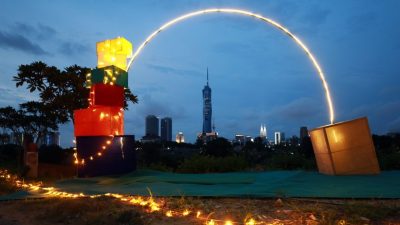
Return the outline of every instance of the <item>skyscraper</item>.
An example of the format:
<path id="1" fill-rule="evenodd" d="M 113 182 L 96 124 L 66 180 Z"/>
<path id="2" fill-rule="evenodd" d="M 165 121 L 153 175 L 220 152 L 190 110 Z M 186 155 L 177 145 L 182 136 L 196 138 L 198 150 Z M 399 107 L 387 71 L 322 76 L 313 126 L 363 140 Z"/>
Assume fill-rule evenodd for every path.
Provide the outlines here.
<path id="1" fill-rule="evenodd" d="M 275 141 L 274 139 L 275 145 L 276 145 L 280 144 L 282 140 L 281 137 L 281 132 L 276 132 L 274 133 Z"/>
<path id="2" fill-rule="evenodd" d="M 170 117 L 166 117 L 161 119 L 161 140 L 166 141 L 172 141 L 172 119 Z"/>
<path id="3" fill-rule="evenodd" d="M 260 136 L 263 140 L 267 139 L 267 130 L 266 125 L 261 125 L 260 130 Z"/>
<path id="4" fill-rule="evenodd" d="M 307 127 L 303 126 L 304 127 L 300 127 L 300 141 L 302 142 L 305 137 L 308 137 L 308 131 Z"/>
<path id="5" fill-rule="evenodd" d="M 46 143 L 44 144 L 49 145 L 56 145 L 60 146 L 60 133 L 58 132 L 49 132 L 46 136 L 46 141 L 45 141 Z"/>
<path id="6" fill-rule="evenodd" d="M 148 136 L 152 136 L 154 137 L 159 136 L 159 119 L 154 115 L 148 115 L 146 118 L 146 122 L 145 135 Z"/>
<path id="7" fill-rule="evenodd" d="M 211 92 L 211 88 L 209 87 L 208 76 L 208 67 L 207 70 L 207 83 L 205 87 L 204 87 L 202 91 L 203 95 L 203 133 L 211 133 L 212 131 L 212 111 Z"/>

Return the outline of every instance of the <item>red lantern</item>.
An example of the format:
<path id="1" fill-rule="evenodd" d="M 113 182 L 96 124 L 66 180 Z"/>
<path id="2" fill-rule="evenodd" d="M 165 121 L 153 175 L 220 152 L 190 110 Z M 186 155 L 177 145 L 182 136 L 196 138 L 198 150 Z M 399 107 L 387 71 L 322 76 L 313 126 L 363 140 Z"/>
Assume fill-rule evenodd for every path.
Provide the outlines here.
<path id="1" fill-rule="evenodd" d="M 123 110 L 121 107 L 105 106 L 93 106 L 86 109 L 74 110 L 74 136 L 100 136 L 119 135 L 123 135 L 124 131 L 123 115 Z"/>
<path id="2" fill-rule="evenodd" d="M 90 93 L 90 98 L 92 105 L 97 106 L 108 106 L 123 107 L 124 105 L 124 89 L 122 86 L 106 84 L 99 84 L 92 85 Z"/>

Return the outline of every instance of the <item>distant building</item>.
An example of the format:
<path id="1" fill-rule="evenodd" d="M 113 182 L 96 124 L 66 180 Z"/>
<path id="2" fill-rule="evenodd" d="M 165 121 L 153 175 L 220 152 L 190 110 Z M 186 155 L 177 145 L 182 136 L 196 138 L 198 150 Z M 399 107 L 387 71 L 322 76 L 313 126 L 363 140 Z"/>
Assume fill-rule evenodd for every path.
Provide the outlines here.
<path id="1" fill-rule="evenodd" d="M 198 133 L 197 135 L 197 139 L 203 141 L 201 142 L 206 143 L 210 141 L 214 140 L 218 138 L 218 133 L 214 131 L 213 132 L 207 133 Z"/>
<path id="2" fill-rule="evenodd" d="M 243 146 L 244 145 L 248 142 L 253 142 L 253 140 L 251 136 L 247 136 L 240 134 L 236 134 L 235 136 L 235 140 L 234 138 L 233 143 L 235 143 Z"/>
<path id="3" fill-rule="evenodd" d="M 179 143 L 184 143 L 185 141 L 183 132 L 178 132 L 178 134 L 176 136 L 176 142 Z"/>
<path id="4" fill-rule="evenodd" d="M 300 139 L 300 143 L 304 141 L 302 140 L 307 137 L 309 137 L 308 131 L 307 127 L 303 126 L 304 127 L 300 127 L 300 137 L 299 135 Z"/>
<path id="5" fill-rule="evenodd" d="M 281 133 L 282 132 L 275 132 L 274 135 L 274 141 L 275 139 L 274 144 L 276 145 L 280 144 L 282 140 Z"/>
<path id="6" fill-rule="evenodd" d="M 240 134 L 236 134 L 235 137 L 235 141 L 234 139 L 235 143 L 242 145 L 246 144 L 245 143 L 245 136 Z"/>
<path id="7" fill-rule="evenodd" d="M 50 132 L 46 135 L 45 140 L 45 145 L 56 145 L 60 146 L 60 133 L 58 132 Z"/>
<path id="8" fill-rule="evenodd" d="M 211 133 L 212 131 L 212 106 L 211 95 L 212 91 L 210 87 L 209 88 L 208 75 L 208 67 L 207 70 L 207 83 L 204 87 L 202 91 L 203 97 L 203 133 Z"/>
<path id="9" fill-rule="evenodd" d="M 154 115 L 148 115 L 146 118 L 145 136 L 159 136 L 159 119 Z"/>
<path id="10" fill-rule="evenodd" d="M 19 132 L 12 132 L 10 136 L 10 144 L 22 145 L 24 140 L 24 136 L 23 133 Z"/>
<path id="11" fill-rule="evenodd" d="M 245 143 L 250 142 L 254 142 L 254 139 L 250 136 L 246 136 L 245 139 Z"/>
<path id="12" fill-rule="evenodd" d="M 260 136 L 263 140 L 267 139 L 267 130 L 266 125 L 261 125 L 260 130 Z"/>
<path id="13" fill-rule="evenodd" d="M 290 139 L 289 137 L 289 141 L 288 139 L 287 142 L 289 145 L 296 146 L 300 145 L 300 140 L 297 136 L 293 135 Z"/>
<path id="14" fill-rule="evenodd" d="M 164 141 L 172 141 L 172 119 L 170 117 L 166 117 L 162 119 L 161 120 L 161 140 Z"/>

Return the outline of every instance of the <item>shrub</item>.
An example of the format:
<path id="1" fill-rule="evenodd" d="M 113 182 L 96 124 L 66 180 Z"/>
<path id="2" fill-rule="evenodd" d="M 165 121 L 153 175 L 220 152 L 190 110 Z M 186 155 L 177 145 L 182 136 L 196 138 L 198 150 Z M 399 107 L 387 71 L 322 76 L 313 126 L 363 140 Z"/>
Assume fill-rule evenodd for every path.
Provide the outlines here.
<path id="1" fill-rule="evenodd" d="M 378 154 L 378 162 L 379 160 L 380 168 L 383 170 L 400 170 L 400 152 L 392 152 L 394 153 L 382 154 Z"/>
<path id="2" fill-rule="evenodd" d="M 7 144 L 5 145 L 0 145 L 0 164 L 2 169 L 8 169 L 14 172 L 19 172 L 18 169 L 21 169 L 23 156 L 23 150 L 22 146 L 11 144 Z"/>
<path id="3" fill-rule="evenodd" d="M 207 156 L 198 155 L 188 159 L 184 160 L 182 164 L 178 168 L 177 172 L 190 173 L 199 173 L 222 172 L 228 172 L 241 171 L 245 170 L 248 166 L 247 162 L 244 157 L 238 156 L 219 157 Z"/>
<path id="4" fill-rule="evenodd" d="M 300 154 L 280 153 L 282 154 L 274 154 L 271 158 L 267 160 L 267 164 L 266 167 L 267 169 L 280 170 L 291 170 L 300 169 L 311 170 L 316 169 L 316 164 L 315 159 L 308 159 L 302 155 Z"/>
<path id="5" fill-rule="evenodd" d="M 70 164 L 72 163 L 72 159 L 73 151 L 71 150 L 65 150 L 60 147 L 60 146 L 55 145 L 51 145 L 49 146 L 42 146 L 39 150 L 39 162 L 41 163 L 62 164 Z"/>

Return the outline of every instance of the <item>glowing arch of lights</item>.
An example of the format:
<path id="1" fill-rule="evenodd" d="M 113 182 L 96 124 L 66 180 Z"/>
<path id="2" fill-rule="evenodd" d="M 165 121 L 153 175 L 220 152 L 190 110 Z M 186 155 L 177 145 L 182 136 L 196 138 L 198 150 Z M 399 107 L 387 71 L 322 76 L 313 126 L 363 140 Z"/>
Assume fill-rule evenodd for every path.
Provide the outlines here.
<path id="1" fill-rule="evenodd" d="M 330 116 L 330 123 L 333 124 L 334 122 L 334 110 L 332 101 L 330 91 L 323 72 L 319 64 L 314 56 L 305 44 L 297 37 L 286 28 L 273 20 L 265 17 L 264 16 L 247 11 L 236 9 L 223 8 L 219 9 L 214 7 L 213 9 L 209 9 L 201 10 L 189 13 L 176 18 L 164 24 L 159 28 L 147 37 L 145 40 L 137 49 L 133 54 L 128 64 L 127 69 L 128 70 L 133 62 L 138 56 L 145 46 L 155 37 L 162 31 L 171 26 L 186 19 L 193 17 L 210 13 L 225 13 L 238 14 L 253 17 L 261 20 L 274 26 L 282 31 L 290 37 L 302 48 L 309 58 L 317 71 L 320 78 L 322 82 L 324 88 Z"/>

